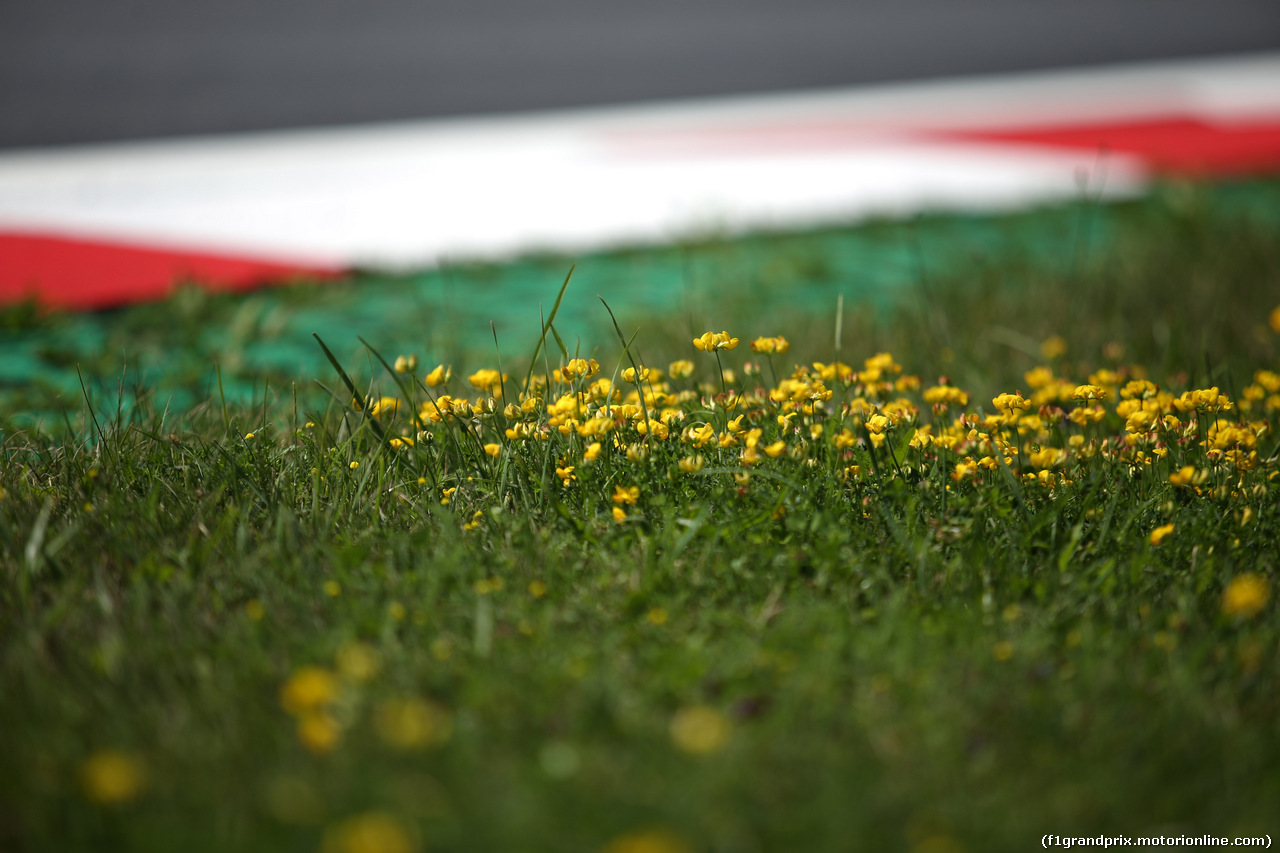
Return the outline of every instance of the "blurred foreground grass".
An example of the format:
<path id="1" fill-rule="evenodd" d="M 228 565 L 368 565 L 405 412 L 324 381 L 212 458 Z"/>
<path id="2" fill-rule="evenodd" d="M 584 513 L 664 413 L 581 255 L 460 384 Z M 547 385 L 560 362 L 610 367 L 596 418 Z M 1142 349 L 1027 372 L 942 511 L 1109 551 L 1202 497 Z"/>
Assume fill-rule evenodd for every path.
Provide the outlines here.
<path id="1" fill-rule="evenodd" d="M 319 345 L 309 366 L 230 365 L 242 396 L 224 404 L 207 371 L 232 353 L 196 347 L 205 364 L 185 380 L 193 405 L 166 410 L 143 382 L 126 407 L 77 405 L 37 423 L 7 415 L 0 486 L 0 846 L 17 850 L 634 851 L 1025 850 L 1045 835 L 1275 835 L 1280 788 L 1280 640 L 1274 599 L 1280 550 L 1276 444 L 1280 282 L 1280 228 L 1272 209 L 1280 185 L 1175 188 L 1120 207 L 1041 212 L 1063 228 L 1058 254 L 1005 252 L 912 270 L 912 233 L 964 223 L 871 224 L 859 239 L 906 246 L 903 284 L 845 292 L 858 273 L 818 263 L 828 233 L 715 242 L 669 250 L 697 280 L 675 307 L 607 297 L 620 327 L 575 277 L 541 349 L 536 302 L 520 331 L 466 333 L 423 310 L 408 341 L 401 314 L 318 329 L 340 356 L 367 339 L 400 373 L 368 352 L 327 369 Z M 111 347 L 125 340 L 159 363 L 180 343 L 271 298 L 248 338 L 293 324 L 292 310 L 333 291 L 228 299 L 189 292 L 106 320 L 89 383 L 119 368 Z M 568 264 L 549 258 L 543 320 Z M 78 320 L 30 316 L 22 325 L 57 333 Z M 986 223 L 1022 235 L 1019 217 Z M 393 286 L 365 280 L 351 295 Z"/>

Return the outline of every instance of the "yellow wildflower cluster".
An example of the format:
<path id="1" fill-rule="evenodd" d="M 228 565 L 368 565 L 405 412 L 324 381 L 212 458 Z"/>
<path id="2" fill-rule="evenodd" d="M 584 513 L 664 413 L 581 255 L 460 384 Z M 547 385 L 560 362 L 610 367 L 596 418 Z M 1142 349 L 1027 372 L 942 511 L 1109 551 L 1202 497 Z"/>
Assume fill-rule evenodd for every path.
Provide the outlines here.
<path id="1" fill-rule="evenodd" d="M 376 677 L 381 671 L 381 659 L 377 652 L 366 643 L 355 642 L 344 645 L 336 651 L 333 668 L 311 665 L 296 669 L 280 688 L 279 699 L 282 709 L 296 720 L 297 737 L 302 746 L 315 755 L 323 755 L 332 751 L 340 744 L 345 730 L 357 720 L 362 693 L 361 686 Z M 447 742 L 452 732 L 452 716 L 444 707 L 433 701 L 416 697 L 385 699 L 374 708 L 372 716 L 373 729 L 383 742 L 396 749 L 417 749 L 437 747 Z M 388 614 L 397 621 L 404 619 L 405 607 L 394 601 L 388 608 Z"/>
<path id="2" fill-rule="evenodd" d="M 738 371 L 717 363 L 712 374 L 687 358 L 670 362 L 667 371 L 621 361 L 610 374 L 594 359 L 570 358 L 522 383 L 487 367 L 469 374 L 467 382 L 481 397 L 456 396 L 450 386 L 451 368 L 441 365 L 415 382 L 415 399 L 377 398 L 367 401 L 365 413 L 400 429 L 391 446 L 437 457 L 450 451 L 474 462 L 447 461 L 448 480 L 440 484 L 440 505 L 457 504 L 456 489 L 465 476 L 491 477 L 514 461 L 525 471 L 543 471 L 544 483 L 591 501 L 618 523 L 645 518 L 644 475 L 625 473 L 626 465 L 661 471 L 667 478 L 734 474 L 743 493 L 756 466 L 826 468 L 850 489 L 872 488 L 887 479 L 931 480 L 951 491 L 982 483 L 1005 487 L 1011 477 L 1051 499 L 1097 464 L 1128 480 L 1142 478 L 1189 496 L 1261 498 L 1273 486 L 1275 430 L 1280 413 L 1280 372 L 1261 369 L 1236 397 L 1216 386 L 1167 389 L 1136 365 L 1099 369 L 1079 378 L 1062 375 L 1057 360 L 1025 372 L 1022 387 L 981 400 L 943 377 L 932 384 L 906 371 L 890 352 L 865 357 L 859 365 L 840 361 L 803 363 L 768 380 L 751 364 Z M 694 349 L 718 356 L 740 342 L 726 330 L 693 338 Z M 760 336 L 751 341 L 751 351 L 777 357 L 791 349 L 784 336 Z M 468 529 L 480 526 L 480 516 L 473 505 L 464 509 Z M 1171 531 L 1159 526 L 1149 535 L 1153 546 L 1167 541 Z M 1052 347 L 1054 360 L 1066 350 L 1064 345 Z"/>
<path id="3" fill-rule="evenodd" d="M 282 708 L 297 720 L 297 734 L 300 742 L 312 753 L 321 754 L 331 751 L 337 744 L 341 735 L 341 727 L 333 711 L 339 697 L 341 682 L 337 675 L 330 670 L 314 666 L 308 666 L 295 671 L 281 688 L 279 697 Z"/>

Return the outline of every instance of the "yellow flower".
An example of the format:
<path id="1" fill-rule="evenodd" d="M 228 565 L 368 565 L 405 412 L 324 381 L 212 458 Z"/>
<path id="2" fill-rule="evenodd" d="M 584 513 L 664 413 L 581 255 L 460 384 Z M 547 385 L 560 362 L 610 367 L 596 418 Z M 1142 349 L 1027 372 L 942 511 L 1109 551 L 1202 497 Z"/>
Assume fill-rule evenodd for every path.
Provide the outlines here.
<path id="1" fill-rule="evenodd" d="M 316 755 L 320 755 L 330 752 L 337 744 L 341 735 L 341 729 L 336 719 L 326 712 L 313 712 L 301 717 L 298 721 L 297 730 L 299 740 L 306 749 Z"/>
<path id="2" fill-rule="evenodd" d="M 756 352 L 770 355 L 775 354 L 785 354 L 789 349 L 789 343 L 784 337 L 778 336 L 776 337 L 760 337 L 751 343 L 751 349 Z"/>
<path id="3" fill-rule="evenodd" d="M 411 373 L 416 370 L 418 363 L 417 356 L 413 355 L 407 356 L 401 355 L 396 358 L 394 365 L 394 369 L 399 373 Z"/>
<path id="4" fill-rule="evenodd" d="M 1006 415 L 1010 415 L 1019 411 L 1024 411 L 1028 409 L 1030 405 L 1029 401 L 1019 394 L 1003 393 L 992 399 L 993 405 L 997 410 Z"/>
<path id="5" fill-rule="evenodd" d="M 1149 538 L 1151 545 L 1155 546 L 1159 546 L 1163 541 L 1167 537 L 1174 531 L 1175 526 L 1172 522 L 1158 527 L 1152 531 Z"/>
<path id="6" fill-rule="evenodd" d="M 670 735 L 674 744 L 683 751 L 697 755 L 702 755 L 716 752 L 726 745 L 731 734 L 732 724 L 728 717 L 716 709 L 703 705 L 698 705 L 679 710 L 674 716 L 670 725 Z"/>
<path id="7" fill-rule="evenodd" d="M 488 391 L 500 390 L 503 381 L 508 377 L 492 369 L 482 369 L 468 377 L 468 382 L 478 389 Z"/>
<path id="8" fill-rule="evenodd" d="M 440 364 L 425 376 L 423 381 L 430 387 L 437 387 L 447 382 L 451 377 L 451 368 Z"/>
<path id="9" fill-rule="evenodd" d="M 668 612 L 663 608 L 659 607 L 655 607 L 648 611 L 646 618 L 649 623 L 658 626 L 665 624 L 668 620 Z"/>
<path id="10" fill-rule="evenodd" d="M 686 428 L 682 438 L 695 444 L 700 447 L 711 441 L 715 438 L 715 431 L 713 426 L 709 423 L 705 423 L 700 426 L 691 426 Z"/>
<path id="11" fill-rule="evenodd" d="M 616 837 L 601 849 L 601 853 L 694 853 L 694 848 L 680 836 L 663 829 L 651 829 L 630 833 Z"/>
<path id="12" fill-rule="evenodd" d="M 1052 360 L 1066 353 L 1068 348 L 1066 340 L 1058 335 L 1054 335 L 1042 342 L 1040 346 L 1041 356 L 1047 360 Z"/>
<path id="13" fill-rule="evenodd" d="M 555 371 L 557 381 L 571 382 L 578 378 L 588 378 L 596 374 L 599 370 L 599 364 L 595 359 L 587 360 L 579 358 L 570 359 L 564 367 Z"/>
<path id="14" fill-rule="evenodd" d="M 1159 393 L 1159 388 L 1156 384 L 1144 379 L 1135 379 L 1126 383 L 1120 393 L 1122 398 L 1127 399 L 1148 399 L 1155 396 Z"/>
<path id="15" fill-rule="evenodd" d="M 703 455 L 699 454 L 695 456 L 688 456 L 679 460 L 678 467 L 683 473 L 690 474 L 698 472 L 704 467 L 705 461 Z"/>
<path id="16" fill-rule="evenodd" d="M 529 583 L 528 588 L 529 594 L 536 599 L 543 597 L 548 591 L 547 585 L 543 581 L 535 579 Z"/>
<path id="17" fill-rule="evenodd" d="M 877 381 L 880 374 L 887 373 L 900 374 L 903 368 L 896 362 L 891 354 L 886 352 L 881 352 L 864 360 L 864 366 L 867 372 L 872 372 L 877 374 Z M 861 375 L 859 378 L 864 379 Z"/>
<path id="18" fill-rule="evenodd" d="M 621 524 L 625 522 L 627 518 L 626 512 L 619 507 L 615 506 L 612 510 L 612 517 L 616 523 Z"/>
<path id="19" fill-rule="evenodd" d="M 501 445 L 494 443 L 484 444 L 484 449 L 485 453 L 492 457 L 497 457 L 500 453 L 501 449 Z"/>
<path id="20" fill-rule="evenodd" d="M 1116 372 L 1106 368 L 1102 368 L 1089 375 L 1087 381 L 1091 384 L 1101 386 L 1112 386 L 1117 385 L 1119 381 L 1119 377 Z"/>
<path id="21" fill-rule="evenodd" d="M 359 461 L 353 461 L 349 463 L 349 468 L 353 470 L 358 469 L 360 464 Z"/>
<path id="22" fill-rule="evenodd" d="M 1049 447 L 1045 447 L 1038 451 L 1034 451 L 1028 454 L 1029 465 L 1037 469 L 1048 469 L 1063 464 L 1067 458 L 1067 454 L 1065 450 Z"/>
<path id="23" fill-rule="evenodd" d="M 1221 607 L 1223 613 L 1230 617 L 1242 617 L 1247 619 L 1256 616 L 1266 605 L 1270 596 L 1269 584 L 1263 576 L 1255 573 L 1244 573 L 1233 578 L 1224 591 Z"/>
<path id="24" fill-rule="evenodd" d="M 1084 401 L 1102 400 L 1107 398 L 1107 393 L 1105 389 L 1096 385 L 1087 384 L 1078 386 L 1073 390 L 1072 395 L 1073 399 Z"/>
<path id="25" fill-rule="evenodd" d="M 279 697 L 282 708 L 291 715 L 302 716 L 334 702 L 338 695 L 338 681 L 330 671 L 321 667 L 307 666 L 296 671 L 281 688 Z"/>
<path id="26" fill-rule="evenodd" d="M 877 435 L 884 433 L 886 429 L 892 426 L 890 419 L 882 414 L 875 414 L 866 420 L 865 426 L 870 434 Z"/>
<path id="27" fill-rule="evenodd" d="M 692 341 L 694 345 L 699 351 L 713 352 L 723 349 L 735 349 L 740 339 L 731 337 L 726 330 L 719 333 L 708 332 Z"/>
<path id="28" fill-rule="evenodd" d="M 864 383 L 870 383 L 878 381 L 884 369 L 873 365 L 887 364 L 896 367 L 890 354 L 883 353 L 864 360 L 868 370 L 861 376 L 853 370 L 851 366 L 839 361 L 829 364 L 813 361 L 813 367 L 817 372 L 820 379 L 826 381 L 837 380 L 848 385 L 858 380 Z M 797 373 L 796 378 L 801 374 Z"/>
<path id="29" fill-rule="evenodd" d="M 442 489 L 442 496 L 439 504 L 446 506 L 450 504 L 453 496 L 457 490 L 456 486 L 451 488 L 446 488 Z"/>
<path id="30" fill-rule="evenodd" d="M 381 812 L 366 812 L 347 819 L 336 826 L 326 830 L 321 853 L 413 853 L 419 847 L 409 828 L 395 817 Z"/>
<path id="31" fill-rule="evenodd" d="M 1221 393 L 1218 386 L 1207 389 L 1199 389 L 1183 393 L 1179 398 L 1173 401 L 1174 407 L 1183 412 L 1194 410 L 1198 411 L 1215 412 L 1228 411 L 1233 408 L 1233 404 L 1227 395 Z"/>
<path id="32" fill-rule="evenodd" d="M 142 794 L 147 784 L 146 766 L 137 757 L 115 750 L 100 750 L 89 756 L 79 767 L 79 782 L 86 797 L 93 802 L 106 805 L 120 804 L 134 800 Z"/>
<path id="33" fill-rule="evenodd" d="M 412 697 L 411 698 L 387 700 L 377 707 L 373 716 L 374 727 L 379 737 L 388 745 L 403 750 L 438 747 L 447 742 L 452 733 L 452 717 L 448 710 L 433 701 Z"/>
<path id="34" fill-rule="evenodd" d="M 622 377 L 626 382 L 633 383 L 637 382 L 636 377 L 637 373 L 635 368 L 628 367 L 622 371 Z M 640 370 L 640 381 L 644 381 L 650 378 L 650 369 L 643 367 Z"/>
<path id="35" fill-rule="evenodd" d="M 1028 385 L 1033 389 L 1037 389 L 1045 387 L 1054 381 L 1052 369 L 1046 366 L 1041 365 L 1034 368 L 1024 374 L 1024 378 Z"/>
<path id="36" fill-rule="evenodd" d="M 692 361 L 686 360 L 678 360 L 673 362 L 669 365 L 668 372 L 671 378 L 676 379 L 685 379 L 691 377 L 694 371 L 694 365 Z"/>
<path id="37" fill-rule="evenodd" d="M 1101 406 L 1094 405 L 1080 407 L 1072 410 L 1068 415 L 1069 419 L 1081 426 L 1085 426 L 1089 423 L 1097 423 L 1105 418 L 1106 412 Z"/>
<path id="38" fill-rule="evenodd" d="M 777 458 L 786 451 L 786 444 L 783 440 L 779 440 L 763 448 L 764 452 L 771 458 Z"/>
<path id="39" fill-rule="evenodd" d="M 627 504 L 634 505 L 638 500 L 640 491 L 638 486 L 632 486 L 626 487 L 618 485 L 612 498 L 614 503 L 619 504 Z"/>
<path id="40" fill-rule="evenodd" d="M 930 431 L 930 427 L 928 425 L 917 429 L 908 443 L 910 447 L 920 450 L 926 449 L 932 445 L 934 441 L 934 437 Z"/>
<path id="41" fill-rule="evenodd" d="M 1180 470 L 1171 474 L 1168 479 L 1170 483 L 1176 486 L 1184 486 L 1202 483 L 1208 478 L 1209 470 L 1198 472 L 1194 466 L 1188 465 L 1180 468 Z"/>
<path id="42" fill-rule="evenodd" d="M 1142 435 L 1151 431 L 1152 426 L 1156 419 L 1156 413 L 1148 410 L 1140 409 L 1127 416 L 1126 421 L 1126 430 L 1135 435 Z"/>
<path id="43" fill-rule="evenodd" d="M 340 647 L 335 656 L 336 667 L 341 676 L 348 681 L 359 682 L 367 681 L 377 674 L 380 668 L 380 662 L 377 652 L 367 644 L 360 642 L 349 642 Z"/>
<path id="44" fill-rule="evenodd" d="M 538 436 L 538 425 L 530 422 L 517 422 L 513 426 L 506 429 L 504 433 L 508 440 L 513 441 L 520 441 L 532 439 Z"/>
<path id="45" fill-rule="evenodd" d="M 601 451 L 602 447 L 601 443 L 597 442 L 593 442 L 584 449 L 583 458 L 584 462 L 594 462 L 598 457 Z"/>

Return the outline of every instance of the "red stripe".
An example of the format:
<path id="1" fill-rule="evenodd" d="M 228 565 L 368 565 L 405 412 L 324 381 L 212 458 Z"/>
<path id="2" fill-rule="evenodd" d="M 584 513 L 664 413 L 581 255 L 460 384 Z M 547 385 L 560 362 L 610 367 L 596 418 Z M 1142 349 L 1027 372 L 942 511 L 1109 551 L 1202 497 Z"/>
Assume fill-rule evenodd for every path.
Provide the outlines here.
<path id="1" fill-rule="evenodd" d="M 217 290 L 241 290 L 288 280 L 338 277 L 343 271 L 331 266 L 287 263 L 251 257 L 139 246 L 122 243 L 24 233 L 0 232 L 0 303 L 13 302 L 35 296 L 42 304 L 71 309 L 98 309 L 162 298 L 178 283 L 191 282 Z"/>
<path id="2" fill-rule="evenodd" d="M 1280 169 L 1280 117 L 1269 116 L 1245 121 L 1213 122 L 1187 117 L 1168 117 L 1148 120 L 967 130 L 938 130 L 935 134 L 951 139 L 1031 145 L 1062 149 L 1105 151 L 1137 155 L 1158 172 L 1187 176 L 1234 176 L 1270 172 Z"/>

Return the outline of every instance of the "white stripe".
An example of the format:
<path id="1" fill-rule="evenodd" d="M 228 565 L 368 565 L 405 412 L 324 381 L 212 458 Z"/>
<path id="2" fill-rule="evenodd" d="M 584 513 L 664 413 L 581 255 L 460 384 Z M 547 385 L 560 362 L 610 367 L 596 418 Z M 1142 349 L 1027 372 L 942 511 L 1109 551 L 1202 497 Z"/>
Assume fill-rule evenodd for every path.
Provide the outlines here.
<path id="1" fill-rule="evenodd" d="M 1101 165 L 1092 154 L 1053 154 L 1002 146 L 929 143 L 911 135 L 916 127 L 1135 118 L 1174 113 L 1212 117 L 1280 114 L 1280 54 L 1240 59 L 1167 63 L 1131 67 L 536 114 L 0 153 L 0 226 L 336 263 L 419 265 L 462 255 L 496 256 L 531 249 L 581 250 L 620 242 L 661 240 L 695 231 L 828 222 L 871 214 L 906 213 L 926 208 L 993 209 L 1079 194 L 1083 174 L 1110 194 L 1132 193 L 1145 181 L 1140 163 L 1118 156 Z M 681 140 L 713 131 L 738 142 L 759 130 L 804 132 L 808 125 L 832 122 L 867 130 L 811 152 L 795 146 L 700 149 Z M 658 140 L 660 157 L 624 144 L 637 139 Z"/>

